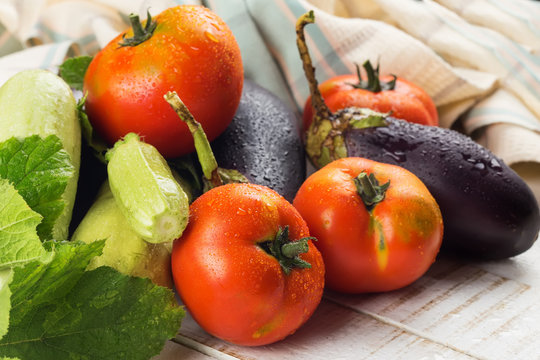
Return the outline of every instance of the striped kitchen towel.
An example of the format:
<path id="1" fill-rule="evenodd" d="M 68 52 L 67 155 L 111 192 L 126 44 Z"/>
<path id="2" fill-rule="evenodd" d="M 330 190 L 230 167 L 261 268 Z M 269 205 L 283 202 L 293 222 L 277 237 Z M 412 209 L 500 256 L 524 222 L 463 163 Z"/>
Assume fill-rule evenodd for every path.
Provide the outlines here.
<path id="1" fill-rule="evenodd" d="M 510 164 L 525 161 L 540 163 L 540 59 L 536 54 L 540 48 L 540 6 L 533 0 L 287 0 L 205 0 L 201 3 L 217 12 L 231 27 L 241 47 L 246 76 L 272 91 L 300 112 L 308 95 L 308 88 L 296 47 L 294 26 L 297 18 L 310 9 L 315 10 L 316 24 L 306 28 L 308 43 L 320 83 L 334 75 L 355 72 L 355 64 L 369 59 L 374 63 L 379 62 L 382 73 L 392 73 L 417 83 L 431 95 L 437 105 L 442 126 L 451 127 L 459 119 L 463 129 L 483 143 Z M 22 68 L 38 68 L 56 69 L 65 57 L 81 54 L 93 55 L 119 32 L 128 26 L 127 15 L 133 11 L 145 17 L 147 8 L 153 15 L 173 5 L 201 2 L 180 0 L 3 0 L 0 7 L 0 83 Z"/>

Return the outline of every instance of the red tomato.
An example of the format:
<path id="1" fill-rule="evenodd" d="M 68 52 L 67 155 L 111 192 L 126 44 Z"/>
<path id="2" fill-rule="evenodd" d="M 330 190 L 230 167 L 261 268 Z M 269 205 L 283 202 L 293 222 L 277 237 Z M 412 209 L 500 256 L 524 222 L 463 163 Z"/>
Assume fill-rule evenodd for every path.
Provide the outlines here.
<path id="1" fill-rule="evenodd" d="M 364 66 L 370 77 L 373 81 L 366 83 L 361 81 L 359 70 L 357 74 L 343 75 L 334 77 L 322 83 L 319 87 L 320 92 L 331 112 L 350 107 L 368 108 L 382 113 L 391 112 L 393 117 L 420 124 L 437 126 L 439 124 L 437 110 L 433 101 L 425 91 L 416 85 L 402 78 L 395 78 L 395 85 L 393 76 L 379 76 L 378 66 L 374 70 L 368 60 Z M 304 129 L 308 128 L 313 118 L 313 110 L 310 97 L 305 104 L 303 116 Z"/>
<path id="2" fill-rule="evenodd" d="M 133 28 L 121 33 L 96 55 L 89 66 L 84 79 L 84 91 L 88 92 L 85 109 L 92 124 L 110 145 L 129 132 L 139 133 L 147 143 L 154 145 L 165 157 L 175 157 L 194 151 L 193 139 L 186 124 L 181 121 L 163 98 L 168 91 L 176 91 L 194 116 L 202 125 L 210 141 L 215 138 L 229 125 L 239 104 L 243 83 L 243 70 L 240 50 L 232 33 L 222 19 L 205 7 L 185 5 L 167 9 L 153 19 L 157 25 L 149 38 L 134 46 L 119 46 L 122 42 L 133 37 Z"/>
<path id="3" fill-rule="evenodd" d="M 268 344 L 282 339 L 296 330 L 309 318 L 321 300 L 324 284 L 324 266 L 321 255 L 309 239 L 297 240 L 310 236 L 305 222 L 292 205 L 274 191 L 266 187 L 252 184 L 229 184 L 217 187 L 203 194 L 191 205 L 189 224 L 181 238 L 174 242 L 172 257 L 173 278 L 178 292 L 187 308 L 201 327 L 211 334 L 232 343 L 251 346 Z M 280 229 L 287 228 L 291 241 L 286 243 L 296 246 L 303 242 L 306 251 L 294 257 L 281 258 L 268 253 L 273 244 L 278 244 L 278 249 L 284 249 L 281 243 L 273 243 Z M 291 261 L 297 263 L 289 271 L 281 265 Z M 309 263 L 309 268 L 302 267 L 304 262 Z"/>
<path id="4" fill-rule="evenodd" d="M 360 158 L 350 158 L 338 159 L 309 176 L 299 190 L 293 203 L 307 223 L 310 231 L 318 240 L 315 244 L 322 253 L 326 270 L 326 286 L 338 291 L 352 293 L 389 291 L 408 285 L 423 275 L 434 261 L 442 242 L 443 224 L 439 207 L 425 186 L 415 175 L 400 167 Z M 370 192 L 366 179 L 374 186 L 375 192 Z"/>

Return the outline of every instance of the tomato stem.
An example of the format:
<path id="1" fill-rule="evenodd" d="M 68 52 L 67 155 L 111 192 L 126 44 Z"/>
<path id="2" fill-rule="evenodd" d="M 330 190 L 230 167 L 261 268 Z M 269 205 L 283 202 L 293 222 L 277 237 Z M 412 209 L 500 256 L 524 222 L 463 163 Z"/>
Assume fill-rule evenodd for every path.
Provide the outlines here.
<path id="1" fill-rule="evenodd" d="M 182 121 L 186 123 L 193 137 L 198 158 L 201 165 L 204 177 L 209 183 L 211 187 L 215 187 L 223 185 L 223 181 L 219 175 L 217 162 L 205 133 L 201 125 L 193 116 L 179 97 L 176 92 L 168 92 L 164 97 L 173 109 L 178 115 Z"/>
<path id="2" fill-rule="evenodd" d="M 129 15 L 129 18 L 133 32 L 133 37 L 126 38 L 126 34 L 123 35 L 122 40 L 119 44 L 120 47 L 131 46 L 136 46 L 147 40 L 152 37 L 153 33 L 157 26 L 157 22 L 154 20 L 152 18 L 149 11 L 147 11 L 147 18 L 145 27 L 143 28 L 142 24 L 138 15 L 134 14 L 133 13 Z"/>
<path id="3" fill-rule="evenodd" d="M 357 189 L 357 191 L 363 202 L 368 210 L 371 211 L 375 205 L 381 202 L 385 197 L 386 191 L 390 185 L 390 180 L 381 186 L 373 173 L 368 175 L 366 171 L 362 171 L 357 177 L 353 179 Z"/>
<path id="4" fill-rule="evenodd" d="M 363 68 L 365 69 L 367 77 L 367 81 L 363 80 L 359 65 L 355 63 L 358 82 L 349 84 L 355 88 L 367 90 L 375 93 L 383 91 L 394 90 L 396 83 L 397 77 L 394 75 L 392 75 L 393 79 L 387 82 L 380 80 L 379 63 L 375 69 L 369 60 L 366 60 L 363 64 Z"/>
<path id="5" fill-rule="evenodd" d="M 289 227 L 285 225 L 284 229 L 280 227 L 274 239 L 259 243 L 259 246 L 266 252 L 277 260 L 286 275 L 289 275 L 293 268 L 311 268 L 311 263 L 301 259 L 299 255 L 303 253 L 307 253 L 309 250 L 308 240 L 317 240 L 313 237 L 305 237 L 295 241 L 292 241 L 289 237 Z"/>
<path id="6" fill-rule="evenodd" d="M 281 248 L 282 253 L 285 257 L 289 258 L 293 258 L 297 256 L 302 253 L 306 253 L 309 249 L 307 239 L 304 238 L 299 240 L 295 242 L 291 242 L 283 244 Z"/>

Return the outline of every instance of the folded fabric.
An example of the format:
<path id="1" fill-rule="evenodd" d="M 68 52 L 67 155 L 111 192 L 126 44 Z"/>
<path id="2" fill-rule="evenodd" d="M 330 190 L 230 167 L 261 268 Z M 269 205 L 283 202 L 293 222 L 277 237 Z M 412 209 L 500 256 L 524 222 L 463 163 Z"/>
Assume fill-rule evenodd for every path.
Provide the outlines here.
<path id="1" fill-rule="evenodd" d="M 469 23 L 485 27 L 498 32 L 512 40 L 528 48 L 534 53 L 540 52 L 540 18 L 538 18 L 539 3 L 525 0 L 435 0 L 439 3 L 457 14 Z"/>
<path id="2" fill-rule="evenodd" d="M 508 163 L 527 161 L 540 162 L 540 58 L 534 54 L 540 47 L 540 8 L 536 2 L 529 0 L 426 0 L 422 1 L 406 0 L 207 0 L 202 3 L 217 12 L 231 27 L 241 48 L 246 76 L 272 91 L 300 112 L 309 93 L 296 47 L 294 26 L 297 18 L 310 9 L 315 10 L 316 24 L 306 28 L 308 45 L 314 61 L 317 78 L 321 82 L 335 75 L 354 72 L 356 63 L 362 64 L 366 59 L 380 64 L 381 72 L 395 74 L 418 84 L 430 94 L 437 105 L 442 126 L 451 127 L 458 119 L 469 134 L 482 136 L 483 142 Z M 132 12 L 145 16 L 147 9 L 154 15 L 168 7 L 184 3 L 200 3 L 196 1 L 166 0 L 127 0 L 119 1 L 95 0 L 31 0 L 23 1 L 10 0 L 0 3 L 0 75 L 0 83 L 24 68 L 45 68 L 53 70 L 67 57 L 76 54 L 94 54 L 117 34 L 128 26 L 127 15 Z M 519 133 L 521 147 L 503 145 L 516 142 L 514 132 Z M 503 123 L 503 131 L 489 131 L 485 129 Z"/>

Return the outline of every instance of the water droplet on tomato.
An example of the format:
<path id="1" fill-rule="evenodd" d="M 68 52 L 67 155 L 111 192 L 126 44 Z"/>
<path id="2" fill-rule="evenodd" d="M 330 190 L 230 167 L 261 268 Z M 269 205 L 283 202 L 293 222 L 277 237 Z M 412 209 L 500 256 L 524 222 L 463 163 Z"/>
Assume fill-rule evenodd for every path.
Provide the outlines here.
<path id="1" fill-rule="evenodd" d="M 205 31 L 204 33 L 207 38 L 212 41 L 217 43 L 218 42 L 219 42 L 218 38 L 215 35 L 208 31 Z"/>

